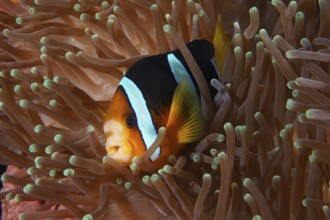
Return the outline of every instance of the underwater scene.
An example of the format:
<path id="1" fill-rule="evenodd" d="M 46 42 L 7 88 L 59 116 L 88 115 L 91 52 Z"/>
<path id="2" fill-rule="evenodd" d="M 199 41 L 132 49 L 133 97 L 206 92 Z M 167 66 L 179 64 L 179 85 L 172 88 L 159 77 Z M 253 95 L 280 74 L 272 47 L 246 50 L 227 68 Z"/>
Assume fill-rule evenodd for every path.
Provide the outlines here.
<path id="1" fill-rule="evenodd" d="M 247 219 L 330 220 L 330 0 L 262 0 L 16 0 L 0 0 L 0 112 L 1 216 L 1 220 L 71 220 L 144 219 L 243 220 Z"/>

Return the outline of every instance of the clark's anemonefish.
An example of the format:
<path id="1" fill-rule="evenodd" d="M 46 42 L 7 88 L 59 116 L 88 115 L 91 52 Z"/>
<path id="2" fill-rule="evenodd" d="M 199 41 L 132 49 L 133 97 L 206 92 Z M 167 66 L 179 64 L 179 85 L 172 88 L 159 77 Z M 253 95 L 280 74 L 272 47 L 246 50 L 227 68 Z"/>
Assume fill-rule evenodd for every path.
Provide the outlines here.
<path id="1" fill-rule="evenodd" d="M 184 146 L 201 138 L 205 126 L 203 118 L 201 114 L 200 95 L 196 82 L 182 55 L 178 49 L 169 53 L 157 55 L 145 58 L 139 61 L 130 67 L 120 82 L 109 107 L 104 123 L 104 129 L 106 136 L 106 145 L 107 155 L 125 165 L 129 165 L 134 156 L 141 156 L 147 150 L 157 137 L 157 132 L 160 127 L 166 127 L 166 134 L 161 144 L 151 156 L 148 161 L 154 166 L 159 167 L 163 165 L 167 162 L 170 155 L 178 155 Z M 216 95 L 216 91 L 210 84 L 211 79 L 218 78 L 217 70 L 212 60 L 214 53 L 214 48 L 212 44 L 205 40 L 195 40 L 187 44 L 187 46 L 203 73 L 205 79 L 208 84 L 212 98 Z"/>

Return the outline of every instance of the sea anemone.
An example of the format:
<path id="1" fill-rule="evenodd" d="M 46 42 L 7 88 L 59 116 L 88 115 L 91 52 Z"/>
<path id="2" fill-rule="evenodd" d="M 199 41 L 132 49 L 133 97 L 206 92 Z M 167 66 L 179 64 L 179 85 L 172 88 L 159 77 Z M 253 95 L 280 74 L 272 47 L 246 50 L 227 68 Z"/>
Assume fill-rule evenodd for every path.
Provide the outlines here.
<path id="1" fill-rule="evenodd" d="M 311 1 L 210 1 L 176 0 L 172 1 L 130 0 L 125 1 L 77 0 L 20 0 L 16 1 L 2 0 L 0 4 L 0 24 L 2 32 L 0 42 L 0 89 L 0 162 L 9 166 L 1 179 L 5 186 L 0 195 L 3 202 L 3 219 L 57 219 L 165 219 L 330 219 L 329 171 L 330 87 L 329 25 L 330 19 L 330 4 L 327 0 Z M 219 14 L 226 34 L 223 40 L 228 41 L 229 49 L 222 58 L 224 65 L 219 80 L 213 79 L 210 83 L 219 91 L 212 102 L 202 81 L 198 81 L 202 97 L 208 110 L 209 130 L 204 138 L 188 148 L 182 155 L 171 156 L 167 165 L 160 169 L 148 166 L 144 161 L 153 153 L 167 130 L 160 128 L 156 141 L 143 156 L 134 158 L 130 167 L 125 167 L 105 155 L 105 140 L 102 128 L 102 116 L 109 104 L 117 84 L 125 71 L 136 61 L 150 55 L 162 53 L 179 48 L 196 78 L 200 77 L 200 71 L 184 44 L 194 39 L 206 39 L 213 42 L 215 31 Z"/>

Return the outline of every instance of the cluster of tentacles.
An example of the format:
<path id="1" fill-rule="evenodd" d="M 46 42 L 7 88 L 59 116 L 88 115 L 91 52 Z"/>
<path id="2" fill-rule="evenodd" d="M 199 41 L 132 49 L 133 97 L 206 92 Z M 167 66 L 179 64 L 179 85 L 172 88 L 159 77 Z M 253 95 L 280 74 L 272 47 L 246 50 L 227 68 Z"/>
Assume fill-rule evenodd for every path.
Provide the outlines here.
<path id="1" fill-rule="evenodd" d="M 0 194 L 3 210 L 2 219 L 81 219 L 87 220 L 98 219 L 225 219 L 330 219 L 329 169 L 330 157 L 329 131 L 330 127 L 330 28 L 330 4 L 329 0 L 271 1 L 240 1 L 176 0 L 172 1 L 152 0 L 17 0 L 1 0 L 0 5 L 0 129 L 0 162 L 9 166 L 1 179 L 5 186 Z M 143 57 L 179 48 L 185 57 L 191 56 L 185 49 L 185 43 L 194 39 L 204 39 L 213 40 L 217 18 L 220 12 L 230 45 L 219 80 L 212 80 L 212 84 L 218 91 L 214 101 L 209 101 L 202 82 L 200 92 L 212 111 L 208 134 L 199 142 L 189 148 L 181 155 L 169 157 L 169 164 L 159 170 L 146 165 L 145 161 L 155 148 L 151 146 L 144 156 L 134 158 L 131 167 L 124 167 L 106 155 L 104 146 L 105 140 L 102 128 L 102 112 L 106 111 L 119 80 L 130 65 Z M 201 73 L 190 59 L 191 70 L 196 75 Z M 158 138 L 153 145 L 157 146 L 165 131 L 160 128 Z"/>

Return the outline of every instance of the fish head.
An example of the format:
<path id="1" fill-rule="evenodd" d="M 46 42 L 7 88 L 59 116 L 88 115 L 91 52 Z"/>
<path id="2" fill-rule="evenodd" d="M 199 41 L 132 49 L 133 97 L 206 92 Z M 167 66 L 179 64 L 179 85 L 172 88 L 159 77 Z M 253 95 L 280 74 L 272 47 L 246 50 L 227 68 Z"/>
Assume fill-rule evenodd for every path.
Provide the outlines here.
<path id="1" fill-rule="evenodd" d="M 137 122 L 137 118 L 132 108 L 129 103 L 129 101 L 122 88 L 118 87 L 110 104 L 107 115 L 105 116 L 103 128 L 105 133 L 106 139 L 106 150 L 108 156 L 125 165 L 129 165 L 131 161 L 134 156 L 139 156 L 143 154 L 145 150 L 145 145 L 139 131 Z"/>

